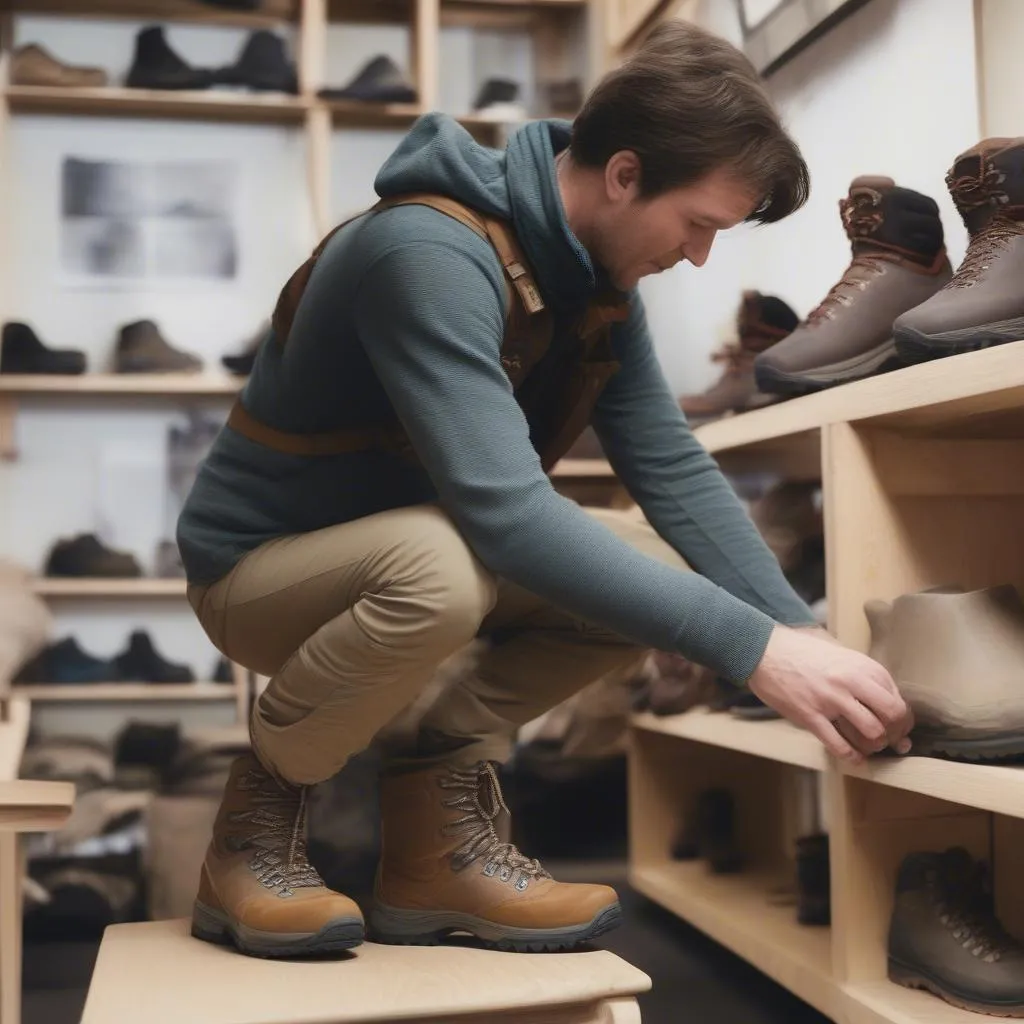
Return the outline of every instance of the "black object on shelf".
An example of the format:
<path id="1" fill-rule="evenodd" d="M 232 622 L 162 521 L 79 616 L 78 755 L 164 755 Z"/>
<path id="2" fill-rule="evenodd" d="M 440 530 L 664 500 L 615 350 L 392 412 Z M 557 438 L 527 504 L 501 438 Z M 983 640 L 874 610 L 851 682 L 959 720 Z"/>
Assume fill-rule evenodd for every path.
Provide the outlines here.
<path id="1" fill-rule="evenodd" d="M 394 61 L 385 55 L 380 55 L 370 60 L 347 85 L 341 88 L 324 88 L 319 91 L 320 97 L 326 99 L 337 99 L 384 103 L 414 103 L 417 99 L 417 93 Z"/>
<path id="2" fill-rule="evenodd" d="M 130 636 L 127 648 L 114 659 L 118 680 L 164 684 L 187 683 L 193 682 L 195 677 L 188 665 L 173 663 L 163 658 L 156 649 L 148 633 L 143 630 L 135 630 Z"/>
<path id="3" fill-rule="evenodd" d="M 30 326 L 21 322 L 11 321 L 4 325 L 0 342 L 0 373 L 13 374 L 79 375 L 86 371 L 86 357 L 81 351 L 51 349 L 44 344 Z"/>
<path id="4" fill-rule="evenodd" d="M 727 789 L 713 788 L 699 793 L 671 850 L 672 858 L 679 860 L 707 859 L 714 873 L 721 874 L 735 873 L 741 870 L 745 862 L 745 858 L 739 848 L 735 830 L 735 809 L 732 795 Z"/>
<path id="5" fill-rule="evenodd" d="M 181 58 L 168 44 L 162 26 L 149 26 L 140 30 L 136 38 L 133 60 L 124 83 L 131 88 L 163 90 L 186 90 L 207 89 L 211 84 L 211 74 L 208 70 L 194 68 Z"/>
<path id="6" fill-rule="evenodd" d="M 799 838 L 797 842 L 798 920 L 800 924 L 823 926 L 830 925 L 830 881 L 829 838 L 827 834 L 816 834 Z"/>
<path id="7" fill-rule="evenodd" d="M 52 548 L 46 563 L 45 572 L 47 576 L 60 577 L 135 578 L 142 576 L 142 570 L 133 555 L 105 547 L 93 533 L 85 533 L 70 539 L 57 541 Z"/>
<path id="8" fill-rule="evenodd" d="M 287 57 L 284 40 L 275 33 L 265 29 L 251 33 L 234 64 L 211 72 L 212 84 L 245 87 L 255 91 L 273 91 L 294 94 L 298 92 L 298 81 L 295 67 Z"/>
<path id="9" fill-rule="evenodd" d="M 13 681 L 17 684 L 83 684 L 109 682 L 117 679 L 116 670 L 111 660 L 94 657 L 82 649 L 73 637 L 68 637 L 46 647 L 19 670 Z"/>

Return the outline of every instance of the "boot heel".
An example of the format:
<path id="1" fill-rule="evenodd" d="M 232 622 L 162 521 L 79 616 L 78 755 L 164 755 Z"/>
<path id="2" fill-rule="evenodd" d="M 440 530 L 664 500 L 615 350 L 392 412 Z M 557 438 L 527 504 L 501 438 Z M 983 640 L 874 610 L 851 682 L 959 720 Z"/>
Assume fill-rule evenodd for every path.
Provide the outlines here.
<path id="1" fill-rule="evenodd" d="M 199 940 L 221 945 L 232 945 L 232 940 L 226 916 L 206 906 L 197 900 L 194 904 L 191 925 L 191 935 Z"/>

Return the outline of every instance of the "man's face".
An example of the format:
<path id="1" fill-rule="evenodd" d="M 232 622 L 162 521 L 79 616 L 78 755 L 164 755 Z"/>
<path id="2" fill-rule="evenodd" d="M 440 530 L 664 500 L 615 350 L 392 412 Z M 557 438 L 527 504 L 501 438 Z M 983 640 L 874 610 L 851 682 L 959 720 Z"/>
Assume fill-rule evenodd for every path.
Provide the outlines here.
<path id="1" fill-rule="evenodd" d="M 726 169 L 715 170 L 695 184 L 677 188 L 650 199 L 641 198 L 639 192 L 639 166 L 633 153 L 619 153 L 614 156 L 606 169 L 606 193 L 608 201 L 597 225 L 594 254 L 619 290 L 631 290 L 642 277 L 664 271 L 684 259 L 696 266 L 704 265 L 718 231 L 730 228 L 746 220 L 761 200 Z"/>

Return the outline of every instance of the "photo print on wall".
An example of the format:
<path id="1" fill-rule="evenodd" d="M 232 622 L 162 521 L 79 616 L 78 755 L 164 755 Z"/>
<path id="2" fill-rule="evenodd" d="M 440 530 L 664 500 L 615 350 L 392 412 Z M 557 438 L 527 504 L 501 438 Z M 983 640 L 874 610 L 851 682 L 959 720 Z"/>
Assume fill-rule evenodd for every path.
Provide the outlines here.
<path id="1" fill-rule="evenodd" d="M 234 197 L 238 195 L 237 166 L 228 161 L 169 161 L 153 162 L 94 160 L 66 157 L 62 166 L 61 213 L 61 269 L 66 286 L 125 288 L 234 281 L 239 265 Z"/>

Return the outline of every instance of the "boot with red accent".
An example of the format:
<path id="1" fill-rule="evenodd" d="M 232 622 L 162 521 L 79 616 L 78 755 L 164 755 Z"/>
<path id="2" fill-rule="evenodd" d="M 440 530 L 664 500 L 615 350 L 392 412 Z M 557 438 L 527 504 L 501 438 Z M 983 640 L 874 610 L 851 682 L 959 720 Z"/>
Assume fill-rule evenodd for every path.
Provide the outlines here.
<path id="1" fill-rule="evenodd" d="M 352 899 L 328 889 L 306 856 L 306 788 L 281 784 L 265 770 L 251 753 L 239 758 L 233 763 L 202 870 L 192 921 L 192 936 L 207 941 L 235 946 L 243 953 L 257 957 L 284 958 L 345 950 L 363 942 L 364 929 L 361 912 Z"/>
<path id="2" fill-rule="evenodd" d="M 384 943 L 433 945 L 454 932 L 471 933 L 489 947 L 518 952 L 565 950 L 593 939 L 618 925 L 622 913 L 615 891 L 603 885 L 557 883 L 535 859 L 527 858 L 498 833 L 507 814 L 494 764 L 484 761 L 470 767 L 442 766 L 381 778 L 382 852 L 370 925 L 370 937 Z"/>

